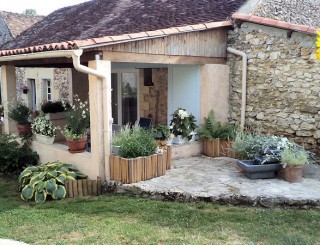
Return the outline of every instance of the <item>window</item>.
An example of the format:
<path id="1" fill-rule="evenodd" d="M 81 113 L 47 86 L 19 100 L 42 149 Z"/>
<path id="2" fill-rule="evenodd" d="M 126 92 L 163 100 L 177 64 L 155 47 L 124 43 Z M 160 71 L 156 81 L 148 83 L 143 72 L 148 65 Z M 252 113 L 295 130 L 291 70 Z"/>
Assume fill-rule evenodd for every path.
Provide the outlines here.
<path id="1" fill-rule="evenodd" d="M 48 101 L 52 101 L 52 87 L 51 80 L 47 79 L 45 79 L 43 80 L 44 94 L 43 98 L 44 98 Z"/>

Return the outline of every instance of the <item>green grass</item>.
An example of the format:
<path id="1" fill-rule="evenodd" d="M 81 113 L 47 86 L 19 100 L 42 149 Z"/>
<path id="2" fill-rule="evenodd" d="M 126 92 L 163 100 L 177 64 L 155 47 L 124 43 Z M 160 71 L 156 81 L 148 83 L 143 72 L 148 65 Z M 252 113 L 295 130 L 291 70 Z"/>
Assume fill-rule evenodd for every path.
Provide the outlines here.
<path id="1" fill-rule="evenodd" d="M 60 201 L 49 201 L 42 205 L 38 205 L 33 202 L 25 202 L 20 199 L 15 180 L 0 177 L 0 237 L 14 239 L 33 244 L 286 244 L 291 245 L 320 244 L 320 210 L 276 210 L 227 206 L 223 206 L 207 203 L 192 204 L 163 202 L 116 195 L 107 195 L 91 198 L 71 199 Z"/>

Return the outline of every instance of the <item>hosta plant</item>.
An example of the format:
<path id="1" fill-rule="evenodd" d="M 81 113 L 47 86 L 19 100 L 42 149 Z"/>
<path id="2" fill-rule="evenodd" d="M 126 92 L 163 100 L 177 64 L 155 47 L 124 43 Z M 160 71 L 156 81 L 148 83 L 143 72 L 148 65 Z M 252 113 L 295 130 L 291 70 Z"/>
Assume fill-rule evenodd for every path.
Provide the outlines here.
<path id="1" fill-rule="evenodd" d="M 64 199 L 66 195 L 65 182 L 69 180 L 83 179 L 87 177 L 79 171 L 73 166 L 69 164 L 56 161 L 36 166 L 32 166 L 27 168 L 20 174 L 19 178 L 19 182 L 22 190 L 21 194 L 21 198 L 26 201 L 33 199 L 38 203 L 44 203 L 49 196 L 53 199 L 58 200 Z"/>

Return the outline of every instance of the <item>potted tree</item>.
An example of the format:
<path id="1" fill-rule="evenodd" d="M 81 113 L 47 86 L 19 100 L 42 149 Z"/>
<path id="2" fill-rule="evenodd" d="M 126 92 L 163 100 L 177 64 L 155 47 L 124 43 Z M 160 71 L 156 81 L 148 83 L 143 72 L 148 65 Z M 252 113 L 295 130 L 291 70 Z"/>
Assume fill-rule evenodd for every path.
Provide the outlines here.
<path id="1" fill-rule="evenodd" d="M 284 168 L 284 179 L 289 182 L 293 183 L 296 182 L 300 182 L 302 181 L 302 177 L 303 169 L 304 165 L 308 163 L 309 158 L 308 153 L 307 151 L 300 147 L 289 147 L 285 149 L 280 153 L 281 161 L 281 162 Z"/>
<path id="2" fill-rule="evenodd" d="M 217 121 L 213 109 L 209 113 L 207 118 L 204 118 L 204 124 L 199 128 L 198 133 L 200 137 L 204 138 L 204 155 L 212 157 L 228 156 L 232 157 L 233 155 L 231 148 L 231 142 L 235 139 L 237 127 L 235 124 L 227 123 L 222 123 Z"/>
<path id="3" fill-rule="evenodd" d="M 31 110 L 26 106 L 24 104 L 18 103 L 17 105 L 9 104 L 9 106 L 8 117 L 12 120 L 16 122 L 17 126 L 18 133 L 21 135 L 31 135 L 32 133 L 31 128 L 31 124 L 30 120 Z"/>
<path id="4" fill-rule="evenodd" d="M 69 153 L 77 153 L 84 152 L 86 148 L 87 136 L 87 129 L 90 123 L 88 101 L 82 102 L 77 95 L 74 98 L 74 103 L 69 111 L 66 112 L 66 116 L 67 122 L 62 133 L 65 136 L 67 144 L 69 148 Z"/>
<path id="5" fill-rule="evenodd" d="M 40 114 L 39 116 L 35 118 L 31 126 L 32 127 L 32 131 L 35 135 L 37 141 L 41 143 L 48 144 L 53 144 L 56 134 L 58 127 L 55 127 L 51 121 L 47 119 L 46 118 L 44 114 Z"/>
<path id="6" fill-rule="evenodd" d="M 186 109 L 179 108 L 173 113 L 173 117 L 171 121 L 169 126 L 170 130 L 174 135 L 176 137 L 175 142 L 175 143 L 180 144 L 184 144 L 186 138 L 187 140 L 191 139 L 190 133 L 194 131 L 198 126 L 196 124 L 196 119 L 192 114 L 187 112 Z"/>

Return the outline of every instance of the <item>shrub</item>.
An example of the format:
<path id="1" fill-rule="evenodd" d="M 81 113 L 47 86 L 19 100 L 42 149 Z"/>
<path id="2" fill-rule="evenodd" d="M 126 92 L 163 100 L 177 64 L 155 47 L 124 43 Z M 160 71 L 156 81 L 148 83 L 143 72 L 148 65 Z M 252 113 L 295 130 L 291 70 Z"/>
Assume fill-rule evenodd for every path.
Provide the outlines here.
<path id="1" fill-rule="evenodd" d="M 80 172 L 73 166 L 69 164 L 57 161 L 55 162 L 50 162 L 46 164 L 42 164 L 37 166 L 32 166 L 25 169 L 20 175 L 18 180 L 22 190 L 21 194 L 21 198 L 26 201 L 34 198 L 37 203 L 44 203 L 48 197 L 50 197 L 57 200 L 64 199 L 66 195 L 65 183 L 67 179 L 68 180 L 83 179 L 88 177 Z"/>
<path id="2" fill-rule="evenodd" d="M 135 158 L 141 156 L 149 156 L 155 153 L 157 146 L 155 141 L 153 137 L 153 133 L 149 130 L 142 129 L 137 125 L 133 126 L 132 131 L 128 125 L 120 133 L 113 138 L 112 144 L 116 146 L 120 146 L 119 153 L 120 156 L 126 158 Z"/>
<path id="3" fill-rule="evenodd" d="M 167 140 L 168 136 L 169 138 L 170 131 L 168 126 L 166 125 L 159 125 L 161 124 L 154 126 L 152 130 L 154 135 L 154 138 L 157 140 Z"/>
<path id="4" fill-rule="evenodd" d="M 308 161 L 309 155 L 307 151 L 302 148 L 293 147 L 289 147 L 281 151 L 280 155 L 281 159 L 281 163 L 285 166 L 299 166 L 304 165 L 309 162 Z"/>
<path id="5" fill-rule="evenodd" d="M 199 128 L 198 133 L 200 137 L 204 137 L 209 139 L 212 140 L 219 138 L 223 140 L 227 140 L 229 139 L 234 140 L 236 135 L 237 126 L 235 124 L 227 123 L 222 123 L 217 121 L 213 110 L 212 109 L 209 113 L 207 118 L 204 118 L 204 125 Z"/>
<path id="6" fill-rule="evenodd" d="M 9 108 L 8 117 L 12 120 L 21 125 L 27 125 L 31 123 L 30 120 L 31 110 L 26 106 L 20 103 L 18 103 L 15 107 L 13 104 L 9 104 Z"/>
<path id="7" fill-rule="evenodd" d="M 65 111 L 70 109 L 71 106 L 70 105 L 68 102 L 60 101 L 47 101 L 41 105 L 41 109 L 43 113 L 56 113 Z"/>
<path id="8" fill-rule="evenodd" d="M 232 146 L 233 151 L 238 154 L 240 159 L 252 159 L 254 156 L 254 154 L 259 152 L 264 148 L 277 148 L 282 149 L 286 148 L 292 144 L 293 143 L 289 142 L 287 138 L 270 135 L 263 135 L 256 133 L 254 133 L 239 131 L 236 136 Z"/>
<path id="9" fill-rule="evenodd" d="M 39 157 L 37 153 L 30 148 L 30 138 L 22 138 L 21 142 L 17 140 L 19 138 L 9 134 L 0 135 L 0 172 L 4 173 L 19 174 L 24 168 L 32 165 L 36 165 Z"/>

